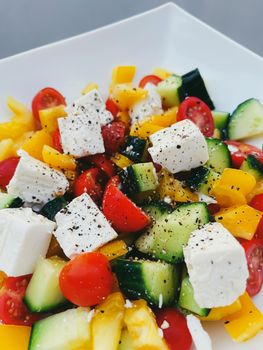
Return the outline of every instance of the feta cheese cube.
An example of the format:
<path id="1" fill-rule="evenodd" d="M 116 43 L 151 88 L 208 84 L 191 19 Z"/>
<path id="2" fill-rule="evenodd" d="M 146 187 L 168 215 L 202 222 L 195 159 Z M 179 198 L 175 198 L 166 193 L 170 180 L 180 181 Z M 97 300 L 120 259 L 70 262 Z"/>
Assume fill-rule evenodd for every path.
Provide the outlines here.
<path id="1" fill-rule="evenodd" d="M 102 98 L 97 89 L 93 89 L 86 94 L 75 100 L 73 104 L 66 108 L 66 113 L 67 112 L 69 116 L 85 115 L 89 117 L 96 116 L 99 118 L 101 126 L 103 126 L 109 123 L 114 119 L 111 113 L 107 110 L 104 102 Z"/>
<path id="2" fill-rule="evenodd" d="M 245 253 L 243 248 L 228 230 L 218 223 L 210 223 L 195 231 L 191 235 L 187 245 L 183 250 L 191 284 L 193 287 L 195 300 L 200 307 L 209 308 L 225 306 L 229 305 L 235 301 L 246 290 L 246 281 L 249 275 Z"/>
<path id="3" fill-rule="evenodd" d="M 212 344 L 211 339 L 209 335 L 203 328 L 201 323 L 199 319 L 193 315 L 187 315 L 186 318 L 188 328 L 190 333 L 192 337 L 195 348 L 195 350 L 212 350 Z"/>
<path id="4" fill-rule="evenodd" d="M 61 136 L 61 140 L 62 146 L 64 153 L 69 154 L 77 158 L 78 158 L 105 152 L 104 144 L 102 136 L 100 123 L 99 119 L 97 115 L 88 115 L 80 114 L 77 116 L 70 116 L 66 118 L 59 118 L 58 123 Z"/>
<path id="5" fill-rule="evenodd" d="M 20 150 L 17 154 L 21 157 L 15 172 L 7 188 L 7 192 L 15 197 L 19 197 L 29 203 L 38 203 L 43 204 L 53 199 L 57 196 L 65 193 L 69 187 L 68 181 L 64 174 L 61 172 L 51 168 L 46 164 L 30 156 L 24 151 Z"/>
<path id="6" fill-rule="evenodd" d="M 205 138 L 197 126 L 191 121 L 186 119 L 180 122 L 176 123 L 169 127 L 161 130 L 151 135 L 150 140 L 153 146 L 148 149 L 154 162 L 160 164 L 170 172 L 174 174 L 183 171 L 187 171 L 205 164 L 209 158 L 207 144 Z"/>
<path id="7" fill-rule="evenodd" d="M 16 208 L 12 209 L 4 209 L 0 210 L 0 269 L 10 276 L 19 276 L 33 273 L 36 263 L 40 256 L 45 257 L 48 249 L 52 233 L 55 228 L 55 223 L 35 213 L 29 208 Z"/>
<path id="8" fill-rule="evenodd" d="M 86 252 L 90 252 L 98 249 L 99 247 L 116 238 L 117 234 L 111 226 L 103 214 L 96 205 L 88 194 L 84 193 L 84 194 L 76 198 L 56 215 L 55 219 L 57 223 L 57 230 L 55 231 L 55 235 L 66 256 L 72 258 L 77 255 Z"/>
<path id="9" fill-rule="evenodd" d="M 145 85 L 144 89 L 148 91 L 148 96 L 144 99 L 140 101 L 133 105 L 129 112 L 129 113 L 131 117 L 132 124 L 133 124 L 140 121 L 153 115 L 158 115 L 163 113 L 162 107 L 162 103 L 161 98 L 156 89 L 156 86 L 150 83 L 149 83 Z"/>

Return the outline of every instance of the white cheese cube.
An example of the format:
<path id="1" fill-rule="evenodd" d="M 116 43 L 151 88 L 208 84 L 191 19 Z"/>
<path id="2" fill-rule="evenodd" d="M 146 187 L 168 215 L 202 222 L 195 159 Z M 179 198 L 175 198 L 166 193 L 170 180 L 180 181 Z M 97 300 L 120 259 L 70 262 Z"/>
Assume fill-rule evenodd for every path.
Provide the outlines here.
<path id="1" fill-rule="evenodd" d="M 130 110 L 129 113 L 131 117 L 132 124 L 133 124 L 140 121 L 153 115 L 159 115 L 163 113 L 162 107 L 162 103 L 161 98 L 156 89 L 156 86 L 150 83 L 149 83 L 145 85 L 144 89 L 148 91 L 148 96 L 144 99 L 134 104 Z"/>
<path id="2" fill-rule="evenodd" d="M 52 233 L 55 228 L 55 223 L 35 213 L 29 208 L 16 208 L 12 209 L 4 209 L 0 210 L 0 269 L 10 276 L 19 276 L 33 273 L 36 263 L 40 256 L 45 257 L 48 249 Z"/>
<path id="3" fill-rule="evenodd" d="M 53 199 L 57 196 L 65 193 L 69 187 L 68 181 L 64 174 L 61 172 L 51 168 L 46 164 L 30 156 L 24 151 L 20 150 L 17 154 L 21 157 L 15 172 L 7 188 L 7 192 L 15 197 L 19 197 L 29 203 L 38 203 L 43 204 Z"/>
<path id="4" fill-rule="evenodd" d="M 65 154 L 69 154 L 77 158 L 78 158 L 105 152 L 104 144 L 102 136 L 100 123 L 99 119 L 97 115 L 91 115 L 87 116 L 83 114 L 76 116 L 70 116 L 66 118 L 59 118 L 58 122 L 61 138 L 62 147 Z"/>
<path id="5" fill-rule="evenodd" d="M 153 161 L 161 165 L 173 174 L 182 171 L 188 171 L 192 169 L 203 165 L 207 162 L 209 157 L 207 144 L 205 138 L 197 126 L 191 121 L 186 119 L 180 122 L 176 123 L 169 127 L 159 131 L 150 136 L 150 140 L 153 146 L 148 149 Z"/>
<path id="6" fill-rule="evenodd" d="M 246 290 L 246 281 L 249 275 L 245 253 L 243 248 L 228 230 L 223 227 L 220 223 L 210 223 L 194 231 L 191 235 L 187 245 L 184 249 L 184 255 L 189 275 L 190 281 L 193 287 L 195 300 L 200 307 L 209 308 L 225 306 L 229 305 L 235 301 Z"/>
<path id="7" fill-rule="evenodd" d="M 111 113 L 107 110 L 104 102 L 102 98 L 97 89 L 93 89 L 86 94 L 75 100 L 73 104 L 66 108 L 66 113 L 67 112 L 69 116 L 85 115 L 89 117 L 96 116 L 99 118 L 101 126 L 103 126 L 109 123 L 114 119 Z"/>
<path id="8" fill-rule="evenodd" d="M 192 337 L 195 348 L 195 350 L 212 350 L 212 344 L 211 339 L 209 335 L 203 328 L 201 323 L 199 319 L 193 315 L 187 315 L 186 318 L 188 328 L 190 333 Z"/>
<path id="9" fill-rule="evenodd" d="M 91 252 L 98 249 L 99 247 L 116 238 L 117 234 L 111 226 L 103 214 L 96 205 L 88 194 L 84 193 L 84 194 L 76 198 L 57 214 L 55 218 L 57 223 L 57 230 L 55 231 L 55 235 L 66 256 L 72 258 L 77 255 L 86 252 Z"/>

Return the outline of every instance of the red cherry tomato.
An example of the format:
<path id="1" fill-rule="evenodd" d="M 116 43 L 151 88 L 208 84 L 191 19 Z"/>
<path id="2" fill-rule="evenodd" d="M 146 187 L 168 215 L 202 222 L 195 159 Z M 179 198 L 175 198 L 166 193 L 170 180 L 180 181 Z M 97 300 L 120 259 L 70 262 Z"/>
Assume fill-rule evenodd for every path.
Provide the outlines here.
<path id="1" fill-rule="evenodd" d="M 6 189 L 7 184 L 8 185 L 14 174 L 20 158 L 16 157 L 12 157 L 4 160 L 0 162 L 0 187 L 3 187 L 1 188 Z"/>
<path id="2" fill-rule="evenodd" d="M 150 224 L 150 218 L 138 207 L 127 197 L 123 194 L 119 188 L 113 183 L 107 185 L 103 198 L 102 209 L 105 216 L 112 224 L 115 229 L 120 232 L 125 233 L 130 233 L 139 231 L 143 229 Z"/>
<path id="3" fill-rule="evenodd" d="M 254 196 L 250 203 L 248 204 L 255 209 L 260 210 L 258 211 L 263 211 L 263 194 L 259 194 L 255 196 Z"/>
<path id="4" fill-rule="evenodd" d="M 246 289 L 249 295 L 252 296 L 258 294 L 261 289 L 263 282 L 263 240 L 259 239 L 251 239 L 253 240 L 241 242 L 245 251 L 247 260 L 249 273 L 249 277 L 247 281 L 247 287 Z"/>
<path id="5" fill-rule="evenodd" d="M 155 75 L 148 75 L 141 79 L 141 80 L 139 84 L 140 89 L 141 88 L 144 88 L 147 83 L 152 83 L 150 84 L 158 85 L 162 80 L 162 79 Z"/>
<path id="6" fill-rule="evenodd" d="M 95 305 L 101 302 L 110 294 L 112 287 L 113 277 L 108 260 L 103 254 L 94 252 L 95 253 L 86 253 L 79 255 L 67 263 L 62 270 L 59 278 L 59 282 L 62 292 L 67 299 L 76 305 L 86 307 Z"/>
<path id="7" fill-rule="evenodd" d="M 100 172 L 98 168 L 91 168 L 91 169 L 84 171 L 76 180 L 74 184 L 74 192 L 76 196 L 80 196 L 84 193 L 88 193 L 94 201 L 94 202 L 98 203 L 101 201 L 102 195 L 103 194 L 102 187 L 100 182 Z"/>
<path id="8" fill-rule="evenodd" d="M 262 216 L 260 221 L 257 227 L 257 229 L 255 233 L 254 238 L 261 239 L 263 240 L 263 216 Z"/>
<path id="9" fill-rule="evenodd" d="M 162 310 L 157 313 L 157 321 L 158 325 L 163 331 L 164 338 L 170 350 L 190 350 L 192 343 L 192 338 L 187 326 L 187 323 L 185 318 L 180 312 L 173 308 L 168 308 Z"/>
<path id="10" fill-rule="evenodd" d="M 97 155 L 92 156 L 89 158 L 91 162 L 97 166 L 108 178 L 110 178 L 115 175 L 115 169 L 113 164 L 105 155 L 101 154 L 97 154 Z"/>
<path id="11" fill-rule="evenodd" d="M 39 110 L 45 109 L 57 106 L 58 105 L 66 105 L 66 103 L 65 99 L 58 91 L 53 88 L 49 87 L 46 87 L 38 92 L 33 99 L 32 104 L 32 108 L 33 114 L 38 125 L 40 123 L 39 112 Z"/>
<path id="12" fill-rule="evenodd" d="M 59 128 L 57 128 L 52 134 L 52 140 L 53 146 L 58 152 L 63 153 L 63 150 L 61 141 L 61 137 Z"/>
<path id="13" fill-rule="evenodd" d="M 198 126 L 201 132 L 207 137 L 212 137 L 215 129 L 214 122 L 210 108 L 206 105 L 203 101 L 196 97 L 187 97 L 180 105 L 177 114 L 177 121 L 181 121 L 185 119 L 189 119 Z"/>
<path id="14" fill-rule="evenodd" d="M 120 147 L 121 146 L 123 145 L 125 139 L 125 135 L 126 127 L 124 123 L 120 122 L 112 122 L 112 123 L 102 127 L 102 134 L 104 142 L 105 150 L 108 154 L 116 153 Z"/>
<path id="15" fill-rule="evenodd" d="M 246 158 L 246 156 L 251 154 L 253 155 L 259 160 L 263 163 L 263 152 L 258 148 L 248 144 L 242 143 L 241 143 L 237 141 L 225 140 L 227 141 L 224 141 L 228 146 L 231 155 L 233 167 L 238 168 L 242 165 L 243 162 Z"/>
<path id="16" fill-rule="evenodd" d="M 3 322 L 4 324 L 19 325 L 30 326 L 42 317 L 38 314 L 33 314 L 29 312 L 27 308 L 23 303 L 23 299 L 26 289 L 32 275 L 25 275 L 27 276 L 15 277 L 8 277 L 5 281 L 0 291 L 0 323 Z"/>
<path id="17" fill-rule="evenodd" d="M 113 100 L 109 97 L 106 102 L 105 105 L 106 103 L 106 109 L 112 114 L 114 118 L 116 118 L 119 112 L 119 108 L 118 107 Z"/>

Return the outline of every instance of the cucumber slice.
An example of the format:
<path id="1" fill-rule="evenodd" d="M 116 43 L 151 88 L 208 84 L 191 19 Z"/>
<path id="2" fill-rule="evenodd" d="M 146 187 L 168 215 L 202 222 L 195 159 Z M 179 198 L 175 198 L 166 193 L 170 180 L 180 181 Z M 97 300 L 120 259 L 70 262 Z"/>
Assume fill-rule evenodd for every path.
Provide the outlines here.
<path id="1" fill-rule="evenodd" d="M 246 160 L 244 160 L 240 168 L 242 170 L 249 173 L 255 177 L 257 181 L 262 180 L 263 178 L 263 165 L 256 157 L 252 155 L 248 155 Z"/>
<path id="2" fill-rule="evenodd" d="M 213 102 L 210 97 L 207 90 L 203 79 L 198 69 L 196 69 L 182 76 L 182 84 L 179 88 L 179 93 L 180 101 L 183 101 L 186 97 L 193 96 L 200 98 L 200 99 L 208 105 L 211 110 L 215 109 Z"/>
<path id="3" fill-rule="evenodd" d="M 263 133 L 263 106 L 258 99 L 251 98 L 245 101 L 239 105 L 232 114 L 229 119 L 227 127 L 228 138 L 232 140 L 238 140 L 258 135 Z"/>
<path id="4" fill-rule="evenodd" d="M 135 136 L 128 136 L 124 145 L 120 151 L 121 155 L 122 154 L 131 160 L 136 163 L 139 162 L 143 161 L 145 157 L 148 145 L 148 144 L 147 140 L 139 138 Z"/>
<path id="5" fill-rule="evenodd" d="M 157 220 L 164 215 L 165 215 L 172 212 L 173 210 L 172 206 L 164 201 L 160 201 L 154 201 L 149 203 L 142 208 L 144 212 L 146 212 L 152 219 L 156 221 Z"/>
<path id="6" fill-rule="evenodd" d="M 212 110 L 212 115 L 214 120 L 215 126 L 215 128 L 221 131 L 223 129 L 224 129 L 227 124 L 228 119 L 230 115 L 230 113 L 226 112 L 218 111 L 214 110 L 213 112 Z"/>
<path id="7" fill-rule="evenodd" d="M 28 308 L 32 312 L 39 312 L 50 311 L 55 309 L 63 305 L 68 303 L 64 297 L 60 289 L 59 284 L 59 274 L 67 262 L 57 257 L 46 259 L 41 258 L 38 262 L 35 270 L 28 286 L 25 294 L 24 301 Z"/>
<path id="8" fill-rule="evenodd" d="M 68 202 L 63 196 L 60 196 L 50 201 L 44 205 L 40 212 L 40 214 L 44 216 L 50 220 L 54 221 L 54 219 L 57 213 L 62 209 L 67 206 Z"/>
<path id="9" fill-rule="evenodd" d="M 72 309 L 49 317 L 35 323 L 32 329 L 29 347 L 29 350 L 65 350 L 90 349 L 90 313 L 89 309 L 83 308 L 78 308 L 76 309 Z"/>
<path id="10" fill-rule="evenodd" d="M 205 183 L 210 172 L 211 171 L 207 168 L 203 166 L 201 167 L 195 168 L 190 171 L 185 181 L 186 185 L 192 189 L 192 190 L 197 191 L 199 190 L 201 186 Z"/>
<path id="11" fill-rule="evenodd" d="M 128 298 L 135 299 L 140 299 L 142 298 L 146 300 L 151 304 L 157 306 L 165 306 L 173 304 L 175 302 L 176 292 L 179 286 L 180 267 L 158 261 L 137 260 L 121 259 L 117 259 L 112 264 L 113 270 L 116 274 L 121 289 Z"/>
<path id="12" fill-rule="evenodd" d="M 214 185 L 218 180 L 220 178 L 220 174 L 215 172 L 211 170 L 210 170 L 207 176 L 204 181 L 200 186 L 198 191 L 205 195 L 209 196 Z"/>
<path id="13" fill-rule="evenodd" d="M 206 140 L 208 147 L 209 161 L 204 165 L 213 171 L 221 174 L 225 168 L 227 168 L 231 167 L 231 156 L 228 148 L 226 144 L 224 144 L 221 140 L 213 138 L 206 138 Z"/>
<path id="14" fill-rule="evenodd" d="M 182 83 L 182 79 L 181 77 L 174 74 L 170 76 L 158 84 L 157 89 L 157 91 L 160 95 L 162 99 L 162 103 L 164 107 L 169 108 L 174 106 L 178 106 L 180 103 L 178 92 L 178 90 Z"/>
<path id="15" fill-rule="evenodd" d="M 12 196 L 12 195 L 5 193 L 0 193 L 0 209 L 11 208 L 18 208 L 22 206 L 23 205 L 23 201 L 21 198 Z"/>
<path id="16" fill-rule="evenodd" d="M 195 300 L 194 299 L 194 292 L 188 276 L 185 276 L 182 280 L 178 304 L 180 308 L 184 309 L 201 316 L 206 316 L 210 313 L 210 309 L 204 308 L 199 307 Z"/>
<path id="17" fill-rule="evenodd" d="M 149 254 L 154 257 L 171 263 L 175 263 L 183 260 L 183 246 L 186 245 L 192 232 L 200 226 L 209 222 L 210 217 L 206 203 L 186 203 L 188 204 L 183 204 L 177 207 L 172 213 L 162 217 L 145 233 L 137 240 L 135 244 L 137 249 L 143 253 Z"/>

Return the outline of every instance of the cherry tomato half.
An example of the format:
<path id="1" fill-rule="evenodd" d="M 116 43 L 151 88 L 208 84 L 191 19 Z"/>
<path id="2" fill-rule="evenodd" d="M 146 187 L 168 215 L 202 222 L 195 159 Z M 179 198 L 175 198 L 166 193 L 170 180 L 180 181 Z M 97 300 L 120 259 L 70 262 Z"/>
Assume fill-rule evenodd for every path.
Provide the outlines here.
<path id="1" fill-rule="evenodd" d="M 150 224 L 150 218 L 138 207 L 127 197 L 122 193 L 120 189 L 113 183 L 118 180 L 114 180 L 114 182 L 109 184 L 106 188 L 103 198 L 102 209 L 105 216 L 112 224 L 115 229 L 120 232 L 125 233 L 130 233 L 139 231 L 143 229 Z"/>
<path id="2" fill-rule="evenodd" d="M 0 187 L 3 187 L 1 188 L 6 189 L 7 184 L 8 185 L 14 174 L 17 166 L 19 162 L 20 158 L 16 157 L 12 157 L 4 160 L 0 162 Z"/>
<path id="3" fill-rule="evenodd" d="M 38 125 L 40 120 L 39 115 L 39 110 L 45 109 L 57 106 L 58 105 L 66 105 L 66 103 L 65 99 L 58 91 L 53 88 L 49 87 L 46 87 L 38 92 L 33 99 L 32 104 L 32 108 L 33 114 Z"/>
<path id="4" fill-rule="evenodd" d="M 110 178 L 115 175 L 115 171 L 114 164 L 103 154 L 97 154 L 93 156 L 88 157 L 90 158 L 88 159 L 95 165 L 109 178 Z"/>
<path id="5" fill-rule="evenodd" d="M 61 141 L 61 137 L 59 128 L 57 128 L 52 134 L 52 142 L 53 146 L 58 152 L 63 153 L 63 150 Z"/>
<path id="6" fill-rule="evenodd" d="M 250 203 L 248 204 L 255 209 L 260 210 L 258 211 L 263 211 L 263 194 L 259 194 L 255 196 L 254 196 Z"/>
<path id="7" fill-rule="evenodd" d="M 212 137 L 215 129 L 214 122 L 210 108 L 206 105 L 203 101 L 196 97 L 187 97 L 180 105 L 177 114 L 177 121 L 181 121 L 185 119 L 189 119 L 198 126 L 201 132 L 207 137 Z"/>
<path id="8" fill-rule="evenodd" d="M 124 123 L 120 122 L 112 122 L 112 123 L 102 127 L 102 134 L 106 153 L 111 154 L 116 153 L 120 147 L 121 146 L 123 145 L 125 138 L 126 126 Z"/>
<path id="9" fill-rule="evenodd" d="M 148 75 L 141 79 L 141 80 L 139 84 L 140 89 L 141 88 L 144 88 L 147 83 L 152 83 L 150 84 L 158 85 L 162 80 L 161 78 L 155 75 Z"/>
<path id="10" fill-rule="evenodd" d="M 110 293 L 112 288 L 113 278 L 109 263 L 105 255 L 93 252 L 95 253 L 86 253 L 79 255 L 67 263 L 60 273 L 59 282 L 62 292 L 67 299 L 76 305 L 86 307 L 95 305 L 103 301 Z"/>
<path id="11" fill-rule="evenodd" d="M 106 102 L 105 105 L 106 103 L 106 109 L 112 114 L 114 118 L 116 118 L 119 112 L 119 109 L 116 103 L 109 97 Z"/>
<path id="12" fill-rule="evenodd" d="M 80 196 L 84 193 L 88 193 L 90 195 L 94 202 L 99 203 L 101 200 L 103 192 L 102 187 L 100 181 L 100 172 L 98 168 L 90 168 L 82 173 L 76 180 L 74 184 L 74 192 L 76 196 Z"/>
<path id="13" fill-rule="evenodd" d="M 158 325 L 163 331 L 164 338 L 170 350 L 190 350 L 192 343 L 192 338 L 187 326 L 186 318 L 178 311 L 174 308 L 167 308 L 162 310 L 157 313 L 157 321 Z"/>
<path id="14" fill-rule="evenodd" d="M 27 276 L 15 277 L 10 277 L 6 278 L 0 291 L 0 319 L 4 324 L 19 325 L 30 326 L 42 317 L 38 314 L 33 314 L 29 312 L 27 308 L 23 303 L 23 299 L 26 289 L 32 275 L 25 275 Z"/>
<path id="15" fill-rule="evenodd" d="M 245 251 L 247 260 L 249 273 L 249 277 L 247 281 L 247 286 L 246 290 L 250 296 L 254 296 L 260 292 L 263 282 L 263 240 L 259 239 L 251 239 L 253 240 L 241 242 Z"/>
<path id="16" fill-rule="evenodd" d="M 227 141 L 224 141 L 228 146 L 231 155 L 233 167 L 238 168 L 241 166 L 247 155 L 253 155 L 259 160 L 263 163 L 263 152 L 258 148 L 248 144 L 242 143 L 241 143 L 237 141 L 225 140 Z"/>

